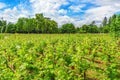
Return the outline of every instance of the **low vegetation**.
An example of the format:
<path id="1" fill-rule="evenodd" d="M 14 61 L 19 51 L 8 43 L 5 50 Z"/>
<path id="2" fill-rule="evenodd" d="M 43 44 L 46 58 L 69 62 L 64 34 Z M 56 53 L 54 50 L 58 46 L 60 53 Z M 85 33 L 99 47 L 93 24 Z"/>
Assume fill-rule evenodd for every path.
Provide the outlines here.
<path id="1" fill-rule="evenodd" d="M 120 78 L 120 37 L 116 40 L 107 34 L 50 34 L 52 35 L 46 34 L 1 34 L 0 37 L 0 80 L 119 80 Z"/>

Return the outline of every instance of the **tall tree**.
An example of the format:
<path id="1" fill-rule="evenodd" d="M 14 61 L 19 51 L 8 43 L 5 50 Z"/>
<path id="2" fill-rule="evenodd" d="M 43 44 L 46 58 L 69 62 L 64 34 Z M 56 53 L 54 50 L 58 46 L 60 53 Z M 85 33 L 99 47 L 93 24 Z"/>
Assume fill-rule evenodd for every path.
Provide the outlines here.
<path id="1" fill-rule="evenodd" d="M 34 18 L 26 18 L 24 22 L 23 28 L 25 32 L 30 33 L 33 31 L 34 31 L 35 24 L 34 23 Z"/>
<path id="2" fill-rule="evenodd" d="M 36 30 L 39 34 L 40 33 L 44 32 L 43 28 L 44 30 L 44 21 L 45 19 L 42 13 L 41 14 L 37 14 L 35 15 L 36 17 Z"/>
<path id="3" fill-rule="evenodd" d="M 104 17 L 102 24 L 102 28 L 101 28 L 103 33 L 108 33 L 109 32 L 109 28 L 111 27 L 109 27 L 111 20 L 109 20 L 111 19 L 107 20 L 107 17 Z"/>
<path id="4" fill-rule="evenodd" d="M 26 18 L 22 17 L 23 18 L 19 18 L 16 24 L 16 32 L 21 33 L 25 32 L 24 31 L 24 28 L 23 28 Z"/>
<path id="5" fill-rule="evenodd" d="M 120 14 L 117 15 L 115 14 L 110 18 L 109 22 L 110 21 L 109 25 L 110 29 L 110 34 L 111 32 L 112 36 L 116 37 L 114 38 L 120 37 Z"/>
<path id="6" fill-rule="evenodd" d="M 5 32 L 8 33 L 15 33 L 16 28 L 14 24 L 10 22 L 9 22 L 6 27 L 6 28 Z"/>
<path id="7" fill-rule="evenodd" d="M 6 20 L 2 20 L 4 19 L 0 20 L 0 29 L 1 33 L 4 33 L 6 28 L 7 23 Z"/>
<path id="8" fill-rule="evenodd" d="M 108 25 L 107 24 L 107 17 L 104 17 L 102 24 L 104 26 Z"/>

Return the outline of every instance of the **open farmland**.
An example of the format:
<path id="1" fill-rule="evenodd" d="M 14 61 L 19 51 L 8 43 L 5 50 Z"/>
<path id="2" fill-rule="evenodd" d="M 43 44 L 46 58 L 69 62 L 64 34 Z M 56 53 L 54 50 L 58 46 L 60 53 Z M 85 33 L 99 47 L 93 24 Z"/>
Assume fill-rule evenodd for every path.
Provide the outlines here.
<path id="1" fill-rule="evenodd" d="M 116 40 L 111 37 L 107 34 L 1 34 L 0 37 L 0 80 L 119 80 L 120 78 L 120 39 Z"/>

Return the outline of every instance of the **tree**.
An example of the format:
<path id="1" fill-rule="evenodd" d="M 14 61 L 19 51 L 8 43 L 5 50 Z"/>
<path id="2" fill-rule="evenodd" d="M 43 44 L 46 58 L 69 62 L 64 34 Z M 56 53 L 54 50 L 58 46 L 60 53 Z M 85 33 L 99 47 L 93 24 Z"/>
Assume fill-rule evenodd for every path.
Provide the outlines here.
<path id="1" fill-rule="evenodd" d="M 120 14 L 116 15 L 115 13 L 110 19 L 109 17 L 109 24 L 108 22 L 109 26 L 109 30 L 111 31 L 109 31 L 114 38 L 116 38 L 120 37 Z"/>
<path id="2" fill-rule="evenodd" d="M 120 15 L 117 15 L 115 19 L 115 21 L 114 19 L 111 27 L 112 32 L 113 30 L 114 36 L 115 37 L 120 37 Z"/>
<path id="3" fill-rule="evenodd" d="M 92 21 L 90 25 L 95 25 L 95 21 Z"/>
<path id="4" fill-rule="evenodd" d="M 2 20 L 4 19 L 0 20 L 0 29 L 1 33 L 4 33 L 6 28 L 6 24 L 7 24 L 6 20 Z"/>
<path id="5" fill-rule="evenodd" d="M 45 19 L 42 13 L 41 14 L 37 14 L 34 16 L 36 16 L 35 20 L 36 18 L 36 30 L 39 34 L 40 33 L 44 32 L 44 27 L 45 29 L 44 25 L 45 27 L 44 22 Z"/>
<path id="6" fill-rule="evenodd" d="M 80 33 L 80 29 L 82 28 L 78 27 L 76 29 L 77 34 L 78 33 Z"/>
<path id="7" fill-rule="evenodd" d="M 95 21 L 92 21 L 90 25 L 88 25 L 88 31 L 86 32 L 91 33 L 98 33 L 99 32 L 99 28 L 95 25 Z"/>
<path id="8" fill-rule="evenodd" d="M 24 31 L 23 25 L 24 25 L 26 18 L 22 17 L 23 18 L 19 18 L 16 24 L 16 32 L 19 33 L 23 33 Z"/>
<path id="9" fill-rule="evenodd" d="M 14 24 L 10 22 L 9 22 L 6 27 L 6 28 L 5 32 L 8 33 L 15 33 L 16 28 Z"/>
<path id="10" fill-rule="evenodd" d="M 91 33 L 98 33 L 99 31 L 97 26 L 95 25 L 88 25 L 88 31 L 86 32 Z"/>
<path id="11" fill-rule="evenodd" d="M 88 31 L 88 27 L 89 29 L 88 25 L 85 24 L 81 27 L 80 32 L 85 33 L 89 32 Z"/>
<path id="12" fill-rule="evenodd" d="M 107 24 L 106 26 L 104 26 L 102 30 L 103 30 L 103 33 L 109 33 L 110 28 L 109 27 Z"/>
<path id="13" fill-rule="evenodd" d="M 16 32 L 21 33 L 28 33 L 35 32 L 36 24 L 35 26 L 36 22 L 35 24 L 35 19 L 33 18 L 26 18 L 22 17 L 24 18 L 19 18 L 16 24 Z"/>
<path id="14" fill-rule="evenodd" d="M 80 32 L 89 33 L 98 33 L 99 32 L 99 28 L 95 25 L 95 21 L 92 21 L 91 24 L 87 25 L 83 25 L 80 30 L 82 31 Z"/>
<path id="15" fill-rule="evenodd" d="M 56 22 L 53 20 L 50 21 L 50 26 L 48 26 L 50 29 L 50 33 L 57 33 L 58 31 L 58 26 L 57 22 Z"/>
<path id="16" fill-rule="evenodd" d="M 26 18 L 24 22 L 23 28 L 24 30 L 24 32 L 31 33 L 33 31 L 34 31 L 35 28 L 33 27 L 35 27 L 34 18 Z"/>
<path id="17" fill-rule="evenodd" d="M 104 33 L 108 33 L 109 31 L 109 24 L 111 21 L 106 19 L 108 18 L 106 17 L 105 16 L 102 22 L 102 26 L 98 29 L 102 30 L 100 32 Z"/>
<path id="18" fill-rule="evenodd" d="M 63 24 L 61 28 L 61 32 L 64 33 L 75 33 L 76 31 L 74 24 L 70 23 L 65 23 L 67 24 Z"/>
<path id="19" fill-rule="evenodd" d="M 107 17 L 104 17 L 102 24 L 104 26 L 108 25 L 107 24 Z"/>
<path id="20" fill-rule="evenodd" d="M 96 33 L 100 32 L 102 33 L 106 33 L 110 32 L 110 33 L 114 34 L 115 38 L 116 36 L 120 36 L 120 15 L 114 15 L 108 19 L 106 18 L 108 17 L 104 17 L 104 18 L 100 27 L 97 27 L 96 23 L 94 22 L 96 21 L 92 21 L 91 24 L 87 25 L 88 24 L 81 25 L 83 26 L 79 28 L 75 28 L 74 24 L 70 23 L 63 24 L 62 27 L 58 28 L 58 26 L 57 22 L 48 17 L 44 17 L 44 16 L 41 12 L 40 14 L 36 14 L 35 17 L 36 18 L 30 18 L 20 17 L 18 20 L 15 24 L 12 23 L 8 23 L 8 25 L 6 21 L 2 19 L 1 21 L 0 19 L 0 29 L 1 33 L 5 32 L 12 33 L 16 33 L 14 32 L 21 33 L 60 33 L 58 32 L 63 33 L 73 33 L 77 32 L 84 33 Z"/>

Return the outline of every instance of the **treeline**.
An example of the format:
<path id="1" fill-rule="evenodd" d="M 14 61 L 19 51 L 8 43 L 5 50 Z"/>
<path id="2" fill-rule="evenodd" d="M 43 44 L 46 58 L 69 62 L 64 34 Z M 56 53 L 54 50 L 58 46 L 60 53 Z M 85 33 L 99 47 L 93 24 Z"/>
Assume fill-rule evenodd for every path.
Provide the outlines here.
<path id="1" fill-rule="evenodd" d="M 104 18 L 101 25 L 98 27 L 95 22 L 96 21 L 92 21 L 91 24 L 87 25 L 87 24 L 82 25 L 84 26 L 79 27 L 75 27 L 75 25 L 71 23 L 68 23 L 64 24 L 60 27 L 58 27 L 58 25 L 56 21 L 52 20 L 49 18 L 43 16 L 43 14 L 37 14 L 36 13 L 35 18 L 24 18 L 26 17 L 19 18 L 17 22 L 15 23 L 7 23 L 7 21 L 3 20 L 4 19 L 0 20 L 0 29 L 1 33 L 106 33 L 113 32 L 117 33 L 118 36 L 120 32 L 120 15 L 114 15 L 108 19 L 107 18 L 107 17 Z"/>
<path id="2" fill-rule="evenodd" d="M 1 28 L 0 26 L 1 33 L 57 33 L 58 27 L 57 23 L 53 20 L 48 19 L 50 18 L 46 18 L 42 15 L 44 14 L 37 14 L 36 13 L 35 18 L 25 18 L 23 17 L 18 19 L 18 20 L 15 24 L 11 23 L 8 23 L 7 25 L 6 21 L 2 20 L 1 19 L 0 24 Z"/>

